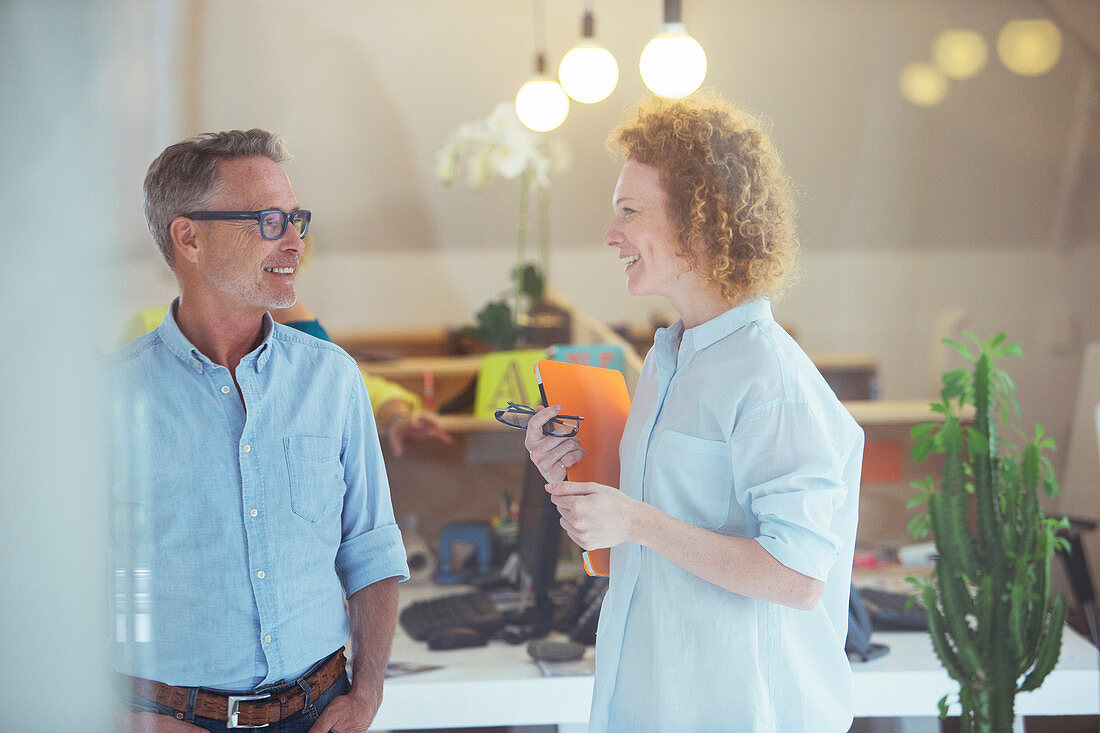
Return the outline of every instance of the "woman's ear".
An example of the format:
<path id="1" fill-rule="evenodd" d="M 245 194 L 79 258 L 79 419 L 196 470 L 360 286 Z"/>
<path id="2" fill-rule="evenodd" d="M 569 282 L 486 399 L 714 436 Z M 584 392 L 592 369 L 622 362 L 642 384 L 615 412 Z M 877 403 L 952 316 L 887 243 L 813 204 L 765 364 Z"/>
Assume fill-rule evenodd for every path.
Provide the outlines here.
<path id="1" fill-rule="evenodd" d="M 169 232 L 172 240 L 174 253 L 174 261 L 178 262 L 182 260 L 193 264 L 197 262 L 201 248 L 201 244 L 198 235 L 197 224 L 192 220 L 181 216 L 175 218 L 170 225 Z"/>

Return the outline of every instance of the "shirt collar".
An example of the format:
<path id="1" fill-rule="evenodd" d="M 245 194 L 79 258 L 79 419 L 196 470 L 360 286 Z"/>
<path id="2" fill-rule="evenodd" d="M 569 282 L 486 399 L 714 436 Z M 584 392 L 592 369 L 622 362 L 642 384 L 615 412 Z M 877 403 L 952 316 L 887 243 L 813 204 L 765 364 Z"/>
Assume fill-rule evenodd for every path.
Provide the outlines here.
<path id="1" fill-rule="evenodd" d="M 205 369 L 216 365 L 193 345 L 181 331 L 175 319 L 175 313 L 179 300 L 178 296 L 172 301 L 164 318 L 157 329 L 157 333 L 168 349 L 186 364 L 200 373 Z M 270 314 L 265 312 L 263 316 L 262 326 L 263 338 L 259 346 L 241 359 L 241 365 L 252 365 L 256 372 L 260 372 L 269 360 L 268 348 L 274 331 L 274 322 Z"/>
<path id="2" fill-rule="evenodd" d="M 765 298 L 758 298 L 740 304 L 705 322 L 690 329 L 685 329 L 682 320 L 667 328 L 658 329 L 654 341 L 666 350 L 678 351 L 680 361 L 704 349 L 755 320 L 772 319 L 771 302 Z"/>

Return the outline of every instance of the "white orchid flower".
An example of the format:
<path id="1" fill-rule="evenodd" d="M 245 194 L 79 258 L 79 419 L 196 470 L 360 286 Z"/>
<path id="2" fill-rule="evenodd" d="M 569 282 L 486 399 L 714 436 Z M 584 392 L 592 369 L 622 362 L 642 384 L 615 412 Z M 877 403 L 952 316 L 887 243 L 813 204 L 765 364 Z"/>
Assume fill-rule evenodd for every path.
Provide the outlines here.
<path id="1" fill-rule="evenodd" d="M 569 164 L 569 157 L 564 145 L 558 141 L 548 150 L 539 142 L 542 138 L 531 131 L 520 122 L 511 103 L 501 101 L 484 120 L 459 124 L 436 155 L 435 175 L 445 185 L 450 185 L 456 177 L 460 162 L 465 161 L 467 183 L 477 190 L 483 189 L 494 175 L 511 181 L 529 172 L 532 185 L 543 187 L 550 186 L 550 177 L 567 169 Z"/>

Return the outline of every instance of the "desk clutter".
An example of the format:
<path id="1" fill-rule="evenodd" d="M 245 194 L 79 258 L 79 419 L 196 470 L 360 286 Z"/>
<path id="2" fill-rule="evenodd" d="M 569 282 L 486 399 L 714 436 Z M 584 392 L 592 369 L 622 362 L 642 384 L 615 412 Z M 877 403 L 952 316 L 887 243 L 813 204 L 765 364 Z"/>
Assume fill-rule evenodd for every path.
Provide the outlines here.
<path id="1" fill-rule="evenodd" d="M 873 631 L 928 631 L 927 613 L 919 603 L 911 602 L 911 594 L 896 592 L 869 587 L 859 589 L 853 588 L 853 593 L 857 593 L 867 611 Z"/>
<path id="2" fill-rule="evenodd" d="M 404 608 L 399 615 L 400 627 L 413 639 L 424 642 L 433 650 L 460 649 L 486 645 L 493 638 L 512 644 L 544 639 L 552 630 L 563 633 L 570 640 L 529 646 L 528 651 L 534 659 L 548 661 L 566 661 L 566 657 L 579 658 L 586 646 L 594 645 L 596 625 L 608 583 L 604 577 L 589 577 L 582 579 L 557 582 L 549 594 L 550 609 L 539 609 L 523 593 L 510 588 L 468 591 L 415 602 Z"/>
<path id="3" fill-rule="evenodd" d="M 402 610 L 399 617 L 400 625 L 410 637 L 418 641 L 426 641 L 430 649 L 449 649 L 482 646 L 504 626 L 504 616 L 484 591 L 473 591 L 468 593 L 454 594 L 414 603 Z"/>
<path id="4" fill-rule="evenodd" d="M 436 583 L 451 584 L 466 582 L 472 577 L 483 576 L 489 573 L 493 555 L 493 540 L 489 522 L 454 522 L 443 526 L 440 535 L 439 563 L 435 578 Z"/>

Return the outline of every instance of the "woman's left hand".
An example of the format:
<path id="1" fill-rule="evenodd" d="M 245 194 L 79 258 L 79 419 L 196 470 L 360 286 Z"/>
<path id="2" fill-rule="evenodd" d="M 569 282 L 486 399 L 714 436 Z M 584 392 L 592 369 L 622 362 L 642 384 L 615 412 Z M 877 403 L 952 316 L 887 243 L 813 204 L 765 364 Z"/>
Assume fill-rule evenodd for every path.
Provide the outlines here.
<path id="1" fill-rule="evenodd" d="M 556 483 L 547 484 L 546 488 L 562 516 L 561 525 L 577 545 L 586 550 L 611 547 L 625 541 L 631 541 L 637 526 L 639 517 L 646 505 L 612 487 L 597 483 L 564 481 Z"/>

